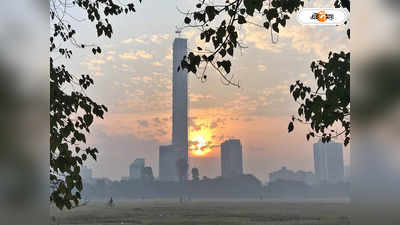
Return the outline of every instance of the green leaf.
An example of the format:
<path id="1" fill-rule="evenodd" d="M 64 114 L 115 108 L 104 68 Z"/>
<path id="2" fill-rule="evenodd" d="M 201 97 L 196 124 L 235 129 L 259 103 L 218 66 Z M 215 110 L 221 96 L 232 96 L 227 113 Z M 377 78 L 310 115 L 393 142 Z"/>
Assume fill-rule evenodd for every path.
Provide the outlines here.
<path id="1" fill-rule="evenodd" d="M 93 120 L 93 115 L 91 114 L 85 114 L 84 116 L 84 120 L 88 127 L 89 126 L 92 124 Z"/>
<path id="2" fill-rule="evenodd" d="M 231 47 L 227 49 L 227 53 L 231 56 L 233 56 L 233 52 L 234 52 L 233 46 L 231 46 Z"/>
<path id="3" fill-rule="evenodd" d="M 184 21 L 186 25 L 187 24 L 190 24 L 191 23 L 191 19 L 189 17 L 185 17 Z"/>
<path id="4" fill-rule="evenodd" d="M 223 60 L 225 61 L 221 61 L 217 62 L 217 66 L 220 67 L 222 66 L 226 72 L 226 73 L 230 73 L 231 63 L 229 60 Z"/>
<path id="5" fill-rule="evenodd" d="M 267 20 L 266 22 L 264 22 L 263 26 L 267 29 L 269 29 L 270 24 Z"/>
<path id="6" fill-rule="evenodd" d="M 217 12 L 214 7 L 215 6 L 207 6 L 205 9 L 205 11 L 209 19 L 209 21 L 213 21 L 217 13 Z"/>
<path id="7" fill-rule="evenodd" d="M 294 127 L 294 126 L 293 122 L 290 122 L 288 126 L 288 131 L 289 133 L 293 131 Z"/>
<path id="8" fill-rule="evenodd" d="M 245 24 L 246 22 L 246 20 L 244 16 L 239 15 L 238 18 L 238 24 Z"/>
<path id="9" fill-rule="evenodd" d="M 219 54 L 222 56 L 220 57 L 224 57 L 226 54 L 226 50 L 225 49 L 221 49 L 219 52 Z"/>
<path id="10" fill-rule="evenodd" d="M 272 26 L 272 28 L 275 32 L 279 33 L 279 26 L 278 28 L 279 24 L 278 23 L 274 23 Z"/>

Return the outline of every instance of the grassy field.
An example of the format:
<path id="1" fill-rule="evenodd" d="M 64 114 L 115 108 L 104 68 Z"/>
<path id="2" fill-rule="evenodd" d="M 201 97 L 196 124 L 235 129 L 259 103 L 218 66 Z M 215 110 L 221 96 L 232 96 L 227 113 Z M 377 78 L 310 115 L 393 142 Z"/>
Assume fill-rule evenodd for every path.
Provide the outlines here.
<path id="1" fill-rule="evenodd" d="M 149 200 L 139 201 L 130 200 L 128 201 L 116 201 L 115 207 L 109 208 L 105 207 L 105 202 L 91 202 L 87 205 L 76 208 L 69 211 L 61 211 L 51 208 L 50 213 L 52 224 L 68 225 L 73 224 L 83 224 L 87 225 L 96 224 L 104 225 L 131 224 L 156 225 L 318 225 L 344 225 L 349 224 L 348 212 L 348 204 L 343 201 L 307 201 L 299 202 L 277 201 L 230 201 L 226 200 L 216 201 L 195 200 L 181 204 L 177 201 L 169 200 Z"/>

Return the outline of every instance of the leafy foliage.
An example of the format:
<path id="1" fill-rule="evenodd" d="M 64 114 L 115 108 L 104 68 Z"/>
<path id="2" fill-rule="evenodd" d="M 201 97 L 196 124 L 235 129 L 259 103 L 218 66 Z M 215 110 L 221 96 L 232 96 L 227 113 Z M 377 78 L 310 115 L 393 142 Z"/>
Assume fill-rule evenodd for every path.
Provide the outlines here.
<path id="1" fill-rule="evenodd" d="M 187 26 L 201 29 L 200 38 L 207 46 L 211 45 L 210 50 L 197 47 L 197 51 L 192 51 L 182 60 L 181 67 L 196 74 L 201 64 L 205 64 L 201 79 L 208 78 L 205 73 L 209 64 L 218 72 L 226 83 L 239 87 L 239 83 L 232 82 L 233 76 L 227 76 L 231 71 L 231 59 L 234 55 L 235 49 L 244 47 L 239 42 L 238 28 L 245 24 L 257 25 L 267 30 L 271 28 L 271 32 L 279 33 L 281 28 L 285 27 L 292 14 L 304 6 L 304 1 L 296 0 L 228 0 L 223 4 L 215 4 L 214 2 L 201 0 L 196 6 L 197 10 L 186 14 L 184 21 Z M 298 117 L 293 117 L 288 126 L 289 133 L 294 130 L 294 121 L 298 120 L 310 124 L 312 131 L 306 135 L 307 139 L 311 137 L 320 136 L 323 142 L 330 141 L 334 137 L 345 134 L 345 146 L 350 142 L 350 102 L 349 95 L 350 91 L 349 76 L 350 53 L 330 53 L 328 62 L 319 61 L 312 64 L 311 68 L 319 87 L 316 91 L 299 81 L 290 87 L 290 91 L 295 101 L 299 100 Z M 350 0 L 336 0 L 334 6 L 338 8 L 342 7 L 350 11 Z M 256 16 L 261 16 L 264 20 L 262 25 L 256 24 L 250 20 Z M 337 132 L 334 128 L 338 123 L 343 127 L 343 131 Z M 350 38 L 350 27 L 347 31 L 348 38 Z"/>
<path id="2" fill-rule="evenodd" d="M 307 141 L 312 137 L 319 137 L 323 143 L 328 142 L 333 138 L 344 135 L 344 145 L 347 146 L 350 142 L 351 133 L 350 110 L 350 53 L 341 52 L 335 53 L 329 52 L 328 62 L 319 61 L 311 63 L 311 70 L 314 74 L 317 86 L 315 91 L 300 81 L 298 81 L 290 86 L 290 92 L 294 99 L 300 106 L 297 111 L 297 117 L 293 116 L 291 121 L 288 126 L 288 133 L 294 131 L 294 121 L 299 121 L 310 125 L 311 131 L 306 135 Z M 350 0 L 336 0 L 334 4 L 337 8 L 341 7 L 346 8 L 350 13 Z M 349 27 L 346 34 L 350 40 L 350 28 Z"/>
<path id="3" fill-rule="evenodd" d="M 329 142 L 332 137 L 336 137 L 344 134 L 345 138 L 344 145 L 349 144 L 351 127 L 350 118 L 350 53 L 341 52 L 339 53 L 334 53 L 330 52 L 328 62 L 320 61 L 311 63 L 311 69 L 314 75 L 318 88 L 314 91 L 299 80 L 290 86 L 290 92 L 294 100 L 300 104 L 297 113 L 298 117 L 293 116 L 292 120 L 289 124 L 288 131 L 293 131 L 294 127 L 293 123 L 295 120 L 309 124 L 312 131 L 306 135 L 307 140 L 311 137 L 319 136 L 323 142 Z M 339 132 L 334 127 L 339 125 L 344 129 Z"/>
<path id="4" fill-rule="evenodd" d="M 349 13 L 350 11 L 350 0 L 336 0 L 334 4 L 335 7 L 338 8 L 344 8 L 348 10 Z M 347 35 L 350 40 L 351 34 L 350 28 L 349 27 L 347 30 Z M 348 23 L 348 21 L 346 21 L 345 24 L 346 26 Z"/>
<path id="5" fill-rule="evenodd" d="M 80 168 L 89 157 L 96 160 L 98 152 L 97 148 L 86 145 L 86 137 L 90 132 L 90 128 L 94 121 L 95 117 L 103 119 L 104 114 L 107 110 L 106 106 L 98 104 L 86 95 L 85 91 L 95 83 L 89 75 L 76 76 L 70 73 L 64 64 L 56 64 L 61 57 L 68 61 L 72 56 L 72 48 L 90 48 L 94 55 L 101 53 L 101 47 L 79 43 L 75 38 L 77 31 L 67 20 L 79 20 L 67 13 L 71 8 L 83 10 L 89 21 L 95 24 L 98 38 L 103 36 L 111 38 L 113 31 L 112 26 L 109 22 L 109 17 L 131 12 L 135 12 L 134 4 L 116 4 L 110 0 L 99 0 L 95 1 L 85 0 L 61 1 L 50 0 L 50 25 L 51 29 L 50 36 L 50 154 L 50 182 L 51 188 L 50 201 L 61 209 L 65 207 L 69 209 L 74 205 L 78 205 L 82 189 L 82 180 L 80 174 Z"/>
<path id="6" fill-rule="evenodd" d="M 200 38 L 208 45 L 212 45 L 210 49 L 204 49 L 197 47 L 197 51 L 190 52 L 184 59 L 181 64 L 181 68 L 186 69 L 190 72 L 196 73 L 203 62 L 205 65 L 200 79 L 206 79 L 207 77 L 205 73 L 209 65 L 216 70 L 227 84 L 233 85 L 239 87 L 239 83 L 232 81 L 233 76 L 227 76 L 231 71 L 231 62 L 229 57 L 234 57 L 235 49 L 244 47 L 239 43 L 239 27 L 245 24 L 250 24 L 259 26 L 267 30 L 271 28 L 274 32 L 279 33 L 281 27 L 285 27 L 288 19 L 290 19 L 292 14 L 298 10 L 302 6 L 304 6 L 304 1 L 298 0 L 273 0 L 269 1 L 265 0 L 228 0 L 223 4 L 217 4 L 207 1 L 201 0 L 196 6 L 196 11 L 186 14 L 184 21 L 188 27 L 195 27 L 201 29 Z M 255 17 L 260 16 L 265 20 L 261 25 L 251 21 L 251 17 Z"/>

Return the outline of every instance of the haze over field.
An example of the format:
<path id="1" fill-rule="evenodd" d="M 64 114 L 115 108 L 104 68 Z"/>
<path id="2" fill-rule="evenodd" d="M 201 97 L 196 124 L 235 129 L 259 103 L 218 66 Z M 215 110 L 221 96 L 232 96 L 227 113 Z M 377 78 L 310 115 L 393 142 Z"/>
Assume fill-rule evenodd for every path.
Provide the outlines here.
<path id="1" fill-rule="evenodd" d="M 173 201 L 122 201 L 114 208 L 104 208 L 103 202 L 94 202 L 84 207 L 74 209 L 68 213 L 50 210 L 53 217 L 53 222 L 65 225 L 70 224 L 151 224 L 175 225 L 179 224 L 230 225 L 257 225 L 261 223 L 267 225 L 284 224 L 291 225 L 297 224 L 330 225 L 344 225 L 349 224 L 348 209 L 348 205 L 341 201 L 333 202 L 314 201 L 306 202 L 293 202 L 243 201 L 200 201 L 189 203 L 183 205 Z"/>

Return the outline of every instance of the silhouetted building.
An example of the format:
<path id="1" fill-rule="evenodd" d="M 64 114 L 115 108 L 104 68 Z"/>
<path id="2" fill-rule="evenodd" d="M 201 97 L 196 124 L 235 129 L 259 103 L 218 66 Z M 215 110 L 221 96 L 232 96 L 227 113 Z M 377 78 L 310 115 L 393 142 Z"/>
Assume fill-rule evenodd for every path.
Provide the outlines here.
<path id="1" fill-rule="evenodd" d="M 178 146 L 183 150 L 185 155 L 185 159 L 188 160 L 188 99 L 187 76 L 187 71 L 183 69 L 178 70 L 178 68 L 181 64 L 181 62 L 187 51 L 187 39 L 179 38 L 175 38 L 173 45 L 173 95 L 172 126 L 172 144 Z"/>
<path id="2" fill-rule="evenodd" d="M 309 185 L 314 185 L 316 183 L 316 179 L 315 174 L 309 171 L 304 171 L 300 170 L 296 172 L 296 176 L 298 180 L 298 181 L 302 181 L 306 184 Z"/>
<path id="3" fill-rule="evenodd" d="M 187 76 L 187 71 L 181 68 L 178 72 L 178 67 L 180 67 L 182 60 L 186 54 L 187 50 L 187 39 L 181 38 L 175 38 L 173 45 L 173 65 L 172 69 L 173 73 L 172 84 L 173 84 L 172 97 L 172 145 L 160 146 L 159 151 L 159 180 L 164 181 L 178 181 L 178 177 L 176 163 L 178 159 L 183 158 L 188 162 L 188 99 Z"/>
<path id="4" fill-rule="evenodd" d="M 279 171 L 275 171 L 269 174 L 269 182 L 275 182 L 280 180 L 283 181 L 293 181 L 304 182 L 305 184 L 312 185 L 315 183 L 315 177 L 313 173 L 311 172 L 304 171 L 300 170 L 296 172 L 292 170 L 287 169 L 286 167 L 282 167 Z"/>
<path id="5" fill-rule="evenodd" d="M 232 177 L 236 176 L 244 174 L 243 173 L 243 169 L 242 150 L 242 146 L 239 139 L 229 139 L 231 140 L 227 140 L 221 144 L 221 173 L 222 177 Z"/>
<path id="6" fill-rule="evenodd" d="M 159 180 L 162 181 L 177 181 L 179 180 L 177 167 L 177 162 L 180 158 L 184 158 L 184 151 L 179 146 L 173 145 L 163 145 L 165 146 L 160 146 L 159 151 Z"/>
<path id="7" fill-rule="evenodd" d="M 141 179 L 143 174 L 143 172 L 145 165 L 145 159 L 141 158 L 137 158 L 139 159 L 135 159 L 135 161 L 130 165 L 129 172 L 129 179 Z"/>
<path id="8" fill-rule="evenodd" d="M 315 172 L 318 182 L 323 183 L 338 183 L 344 181 L 344 167 L 343 152 L 343 148 L 341 143 L 332 142 L 326 143 L 319 142 L 314 144 L 314 160 Z"/>

